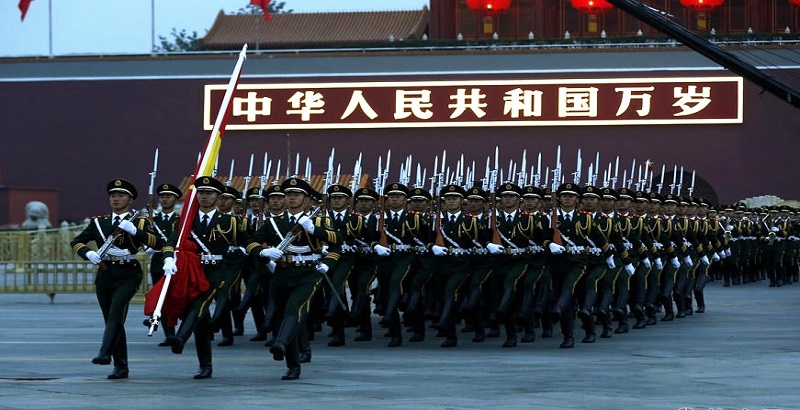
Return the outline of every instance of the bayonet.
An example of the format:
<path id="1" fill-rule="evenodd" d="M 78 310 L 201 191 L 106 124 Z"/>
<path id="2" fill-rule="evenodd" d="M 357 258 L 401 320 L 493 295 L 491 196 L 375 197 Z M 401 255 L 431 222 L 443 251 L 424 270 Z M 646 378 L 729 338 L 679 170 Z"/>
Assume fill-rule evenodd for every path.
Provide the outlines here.
<path id="1" fill-rule="evenodd" d="M 232 159 L 230 168 L 229 177 L 227 182 L 227 186 L 231 186 L 234 174 L 234 169 L 235 159 Z"/>

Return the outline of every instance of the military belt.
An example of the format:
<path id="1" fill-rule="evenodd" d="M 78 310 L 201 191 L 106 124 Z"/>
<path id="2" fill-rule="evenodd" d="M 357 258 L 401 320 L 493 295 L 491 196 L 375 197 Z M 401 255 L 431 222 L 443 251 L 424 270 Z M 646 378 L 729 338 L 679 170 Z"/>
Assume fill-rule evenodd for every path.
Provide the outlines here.
<path id="1" fill-rule="evenodd" d="M 290 263 L 299 266 L 312 266 L 317 264 L 315 263 L 322 258 L 321 254 L 310 254 L 308 255 L 284 255 L 281 259 L 288 263 Z"/>
<path id="2" fill-rule="evenodd" d="M 582 254 L 586 252 L 587 248 L 583 246 L 566 246 L 565 248 L 567 253 L 574 254 Z"/>
<path id="3" fill-rule="evenodd" d="M 119 256 L 105 255 L 102 259 L 105 261 L 109 261 L 113 263 L 123 263 L 136 260 L 136 255 L 123 255 Z"/>
<path id="4" fill-rule="evenodd" d="M 203 264 L 209 265 L 214 265 L 223 260 L 223 255 L 205 254 L 201 254 L 200 257 L 200 263 Z"/>

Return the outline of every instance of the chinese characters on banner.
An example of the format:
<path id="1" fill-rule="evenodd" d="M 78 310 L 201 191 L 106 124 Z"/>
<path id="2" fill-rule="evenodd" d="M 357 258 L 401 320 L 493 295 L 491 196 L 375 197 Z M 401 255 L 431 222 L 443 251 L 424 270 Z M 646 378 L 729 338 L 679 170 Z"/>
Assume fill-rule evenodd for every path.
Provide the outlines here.
<path id="1" fill-rule="evenodd" d="M 242 130 L 435 127 L 621 125 L 722 124 L 743 123 L 743 81 L 741 77 L 651 78 L 525 80 L 405 81 L 379 82 L 240 84 L 234 96 L 232 111 L 227 130 Z M 209 130 L 224 93 L 225 85 L 205 85 L 204 108 L 204 128 Z"/>

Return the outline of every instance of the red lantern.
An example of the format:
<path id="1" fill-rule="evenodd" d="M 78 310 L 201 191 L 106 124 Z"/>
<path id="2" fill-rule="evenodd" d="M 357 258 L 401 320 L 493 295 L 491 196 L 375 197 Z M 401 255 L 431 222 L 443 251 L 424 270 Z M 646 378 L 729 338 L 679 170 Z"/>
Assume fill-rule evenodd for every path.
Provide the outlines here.
<path id="1" fill-rule="evenodd" d="M 724 0 L 680 0 L 680 4 L 692 10 L 697 13 L 707 13 L 720 6 L 724 3 Z"/>
<path id="2" fill-rule="evenodd" d="M 496 16 L 505 13 L 510 8 L 511 0 L 467 0 L 466 3 L 468 8 L 479 15 L 486 16 Z"/>
<path id="3" fill-rule="evenodd" d="M 609 10 L 613 8 L 613 6 L 605 0 L 570 0 L 573 7 L 582 13 L 589 15 L 597 15 L 602 14 Z"/>
<path id="4" fill-rule="evenodd" d="M 789 0 L 789 3 L 794 6 L 800 7 L 800 0 Z"/>

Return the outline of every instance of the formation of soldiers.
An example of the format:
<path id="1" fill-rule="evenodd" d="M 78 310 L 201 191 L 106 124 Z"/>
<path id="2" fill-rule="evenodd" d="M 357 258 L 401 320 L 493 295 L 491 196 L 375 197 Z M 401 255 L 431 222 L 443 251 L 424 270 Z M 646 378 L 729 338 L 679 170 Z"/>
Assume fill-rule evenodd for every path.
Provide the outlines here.
<path id="1" fill-rule="evenodd" d="M 424 189 L 419 174 L 414 185 L 403 171 L 396 183 L 376 178 L 374 188 L 358 186 L 356 177 L 349 186 L 327 182 L 324 192 L 318 192 L 303 178 L 288 177 L 279 184 L 249 189 L 243 194 L 207 175 L 194 182 L 201 208 L 194 220 L 191 238 L 210 286 L 191 303 L 177 331 L 168 325 L 178 318 L 164 318 L 165 345 L 178 354 L 193 333 L 200 369 L 195 378 L 211 378 L 211 341 L 215 332 L 222 334 L 217 346 L 233 346 L 235 336 L 244 335 L 246 311 L 250 310 L 258 334 L 249 340 L 265 342 L 275 360 L 286 362 L 285 381 L 299 378 L 301 363 L 311 361 L 310 340 L 328 324 L 329 347 L 349 344 L 346 328 L 356 328 L 354 343 L 373 340 L 375 323 L 385 329 L 389 348 L 426 340 L 432 328 L 444 349 L 459 345 L 459 333 L 472 333 L 471 342 L 478 343 L 504 335 L 503 348 L 535 341 L 538 326 L 543 338 L 553 337 L 553 327 L 560 324 L 561 348 L 574 348 L 576 317 L 583 332 L 583 344 L 609 337 L 706 311 L 704 288 L 710 280 L 723 280 L 726 286 L 768 279 L 776 287 L 797 282 L 800 223 L 796 210 L 787 207 L 752 210 L 741 205 L 716 207 L 703 198 L 562 181 L 545 190 L 540 183 L 522 184 L 500 177 L 501 183 L 488 180 L 483 185 L 454 178 L 440 179 L 437 189 Z M 178 223 L 165 197 L 181 198 L 182 193 L 172 184 L 161 184 L 159 194 L 163 212 L 154 217 L 152 280 L 158 281 L 159 266 L 166 275 L 183 274 L 174 261 Z M 149 231 L 149 225 L 140 223 L 140 230 Z"/>

